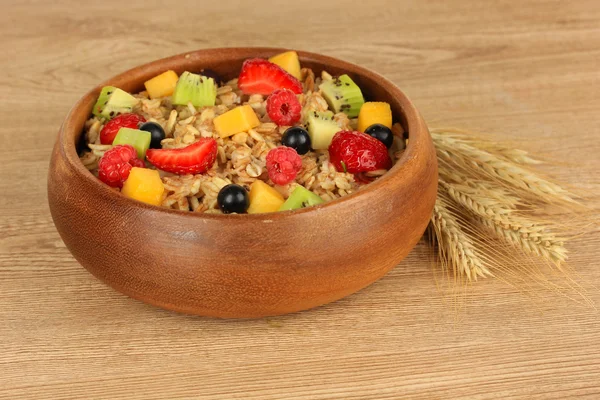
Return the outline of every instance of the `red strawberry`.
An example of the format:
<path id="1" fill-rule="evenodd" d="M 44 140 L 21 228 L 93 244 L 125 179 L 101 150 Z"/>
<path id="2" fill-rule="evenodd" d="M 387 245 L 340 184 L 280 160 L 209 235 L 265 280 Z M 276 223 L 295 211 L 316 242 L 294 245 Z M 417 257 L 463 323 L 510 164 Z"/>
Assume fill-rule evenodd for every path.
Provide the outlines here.
<path id="1" fill-rule="evenodd" d="M 336 133 L 329 147 L 329 156 L 331 161 L 338 171 L 342 171 L 352 173 L 356 173 L 391 168 L 392 162 L 385 145 L 380 141 L 366 134 L 356 131 L 341 131 Z"/>
<path id="2" fill-rule="evenodd" d="M 300 120 L 302 107 L 295 94 L 291 91 L 287 89 L 277 89 L 268 97 L 266 107 L 267 112 L 272 121 L 281 126 L 290 126 L 299 121 Z"/>
<path id="3" fill-rule="evenodd" d="M 218 147 L 217 142 L 211 138 L 202 138 L 197 142 L 192 144 L 184 148 L 172 149 L 149 149 L 146 153 L 146 159 L 152 164 L 159 169 L 169 172 L 182 175 L 187 174 L 198 174 L 206 172 L 214 163 L 216 159 Z"/>
<path id="4" fill-rule="evenodd" d="M 125 127 L 125 128 L 138 129 L 139 125 L 140 125 L 146 122 L 146 120 L 143 116 L 131 113 L 127 113 L 125 114 L 121 114 L 108 121 L 101 131 L 100 134 L 100 139 L 102 144 L 112 144 L 112 143 L 120 128 Z"/>
<path id="5" fill-rule="evenodd" d="M 124 182 L 128 177 L 133 166 L 134 167 L 145 168 L 144 162 L 137 158 L 137 151 L 130 145 L 117 145 L 104 153 L 98 164 L 99 179 L 103 182 L 112 187 L 122 187 Z"/>
<path id="6" fill-rule="evenodd" d="M 301 94 L 303 89 L 300 81 L 275 64 L 263 59 L 247 59 L 243 64 L 238 80 L 238 87 L 246 94 L 255 94 L 270 95 L 275 89 L 288 89 L 297 94 Z"/>
<path id="7" fill-rule="evenodd" d="M 284 185 L 293 181 L 302 167 L 302 159 L 293 148 L 282 146 L 270 150 L 266 158 L 266 165 L 269 177 L 276 185 Z"/>

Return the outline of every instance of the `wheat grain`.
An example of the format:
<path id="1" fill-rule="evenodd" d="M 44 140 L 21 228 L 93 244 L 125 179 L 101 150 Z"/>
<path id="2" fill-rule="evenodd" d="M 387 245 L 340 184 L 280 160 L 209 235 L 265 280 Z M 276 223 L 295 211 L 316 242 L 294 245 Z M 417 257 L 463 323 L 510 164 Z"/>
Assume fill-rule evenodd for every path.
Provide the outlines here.
<path id="1" fill-rule="evenodd" d="M 484 277 L 492 275 L 485 265 L 474 243 L 474 239 L 466 232 L 461 227 L 461 223 L 439 197 L 435 204 L 431 221 L 434 230 L 442 260 L 448 264 L 453 268 L 455 276 L 466 276 L 468 280 L 476 280 L 478 276 Z"/>
<path id="2" fill-rule="evenodd" d="M 438 133 L 433 133 L 432 137 L 435 143 L 440 164 L 446 163 L 460 168 L 468 174 L 475 176 L 481 176 L 489 181 L 497 180 L 512 188 L 519 190 L 520 194 L 527 197 L 535 197 L 539 202 L 550 203 L 554 201 L 558 201 L 574 203 L 575 201 L 570 193 L 561 187 L 514 163 L 484 150 L 479 149 L 458 139 Z"/>
<path id="3" fill-rule="evenodd" d="M 435 128 L 431 129 L 431 134 L 442 135 L 447 138 L 451 137 L 453 139 L 491 153 L 493 153 L 504 158 L 508 161 L 514 162 L 518 164 L 531 165 L 541 164 L 541 161 L 538 160 L 531 157 L 528 152 L 520 149 L 513 148 L 482 136 L 454 128 Z"/>

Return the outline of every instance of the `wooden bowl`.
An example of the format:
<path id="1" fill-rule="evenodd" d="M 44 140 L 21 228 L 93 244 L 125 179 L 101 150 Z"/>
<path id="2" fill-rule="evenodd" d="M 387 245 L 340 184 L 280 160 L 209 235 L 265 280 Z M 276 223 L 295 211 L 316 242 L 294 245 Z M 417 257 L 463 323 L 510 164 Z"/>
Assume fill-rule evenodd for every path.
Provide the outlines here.
<path id="1" fill-rule="evenodd" d="M 302 65 L 313 69 L 317 73 L 324 69 L 335 75 L 348 73 L 362 89 L 366 99 L 390 102 L 395 121 L 400 121 L 409 133 L 409 144 L 401 159 L 386 175 L 359 192 L 316 207 L 287 212 L 252 215 L 215 215 L 185 212 L 151 206 L 129 199 L 110 189 L 88 172 L 77 157 L 76 144 L 102 86 L 113 85 L 131 92 L 142 91 L 144 81 L 168 69 L 181 73 L 209 67 L 228 79 L 237 76 L 244 60 L 255 57 L 267 57 L 285 50 L 269 48 L 227 48 L 196 51 L 153 62 L 133 69 L 117 76 L 90 91 L 74 105 L 61 127 L 52 155 L 48 180 L 49 205 L 57 230 L 74 257 L 95 276 L 117 290 L 142 301 L 175 311 L 213 317 L 236 318 L 272 316 L 303 310 L 331 302 L 353 293 L 377 280 L 402 260 L 420 239 L 429 221 L 437 193 L 437 163 L 434 148 L 425 123 L 411 102 L 395 85 L 374 72 L 334 58 L 307 52 L 299 52 Z"/>

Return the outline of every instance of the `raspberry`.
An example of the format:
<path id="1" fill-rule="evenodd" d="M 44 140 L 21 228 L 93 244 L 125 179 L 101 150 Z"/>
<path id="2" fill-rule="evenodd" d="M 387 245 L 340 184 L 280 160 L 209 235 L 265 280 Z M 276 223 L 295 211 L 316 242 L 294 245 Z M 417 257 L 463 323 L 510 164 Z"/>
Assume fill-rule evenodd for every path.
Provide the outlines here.
<path id="1" fill-rule="evenodd" d="M 356 131 L 341 131 L 336 133 L 329 147 L 329 154 L 330 160 L 337 170 L 352 173 L 357 173 L 382 169 L 388 169 L 392 167 L 392 162 L 385 145 L 380 141 L 366 134 Z"/>
<path id="2" fill-rule="evenodd" d="M 105 153 L 98 163 L 99 175 L 99 179 L 103 182 L 112 187 L 122 187 L 124 182 L 128 177 L 132 167 L 137 167 L 144 168 L 145 166 L 144 162 L 137 158 L 137 151 L 130 145 L 117 145 Z"/>
<path id="3" fill-rule="evenodd" d="M 276 185 L 284 185 L 293 181 L 302 167 L 302 160 L 295 150 L 289 147 L 282 146 L 270 150 L 266 158 L 266 165 L 269 177 Z"/>
<path id="4" fill-rule="evenodd" d="M 102 144 L 112 144 L 114 139 L 118 132 L 122 127 L 134 129 L 138 129 L 139 125 L 140 125 L 146 122 L 146 120 L 143 116 L 131 113 L 125 113 L 117 116 L 111 120 L 107 122 L 103 128 L 100 133 L 100 139 Z"/>
<path id="5" fill-rule="evenodd" d="M 281 126 L 290 126 L 299 121 L 300 119 L 302 107 L 295 94 L 291 90 L 285 89 L 276 90 L 268 97 L 266 106 L 267 112 L 272 121 Z"/>

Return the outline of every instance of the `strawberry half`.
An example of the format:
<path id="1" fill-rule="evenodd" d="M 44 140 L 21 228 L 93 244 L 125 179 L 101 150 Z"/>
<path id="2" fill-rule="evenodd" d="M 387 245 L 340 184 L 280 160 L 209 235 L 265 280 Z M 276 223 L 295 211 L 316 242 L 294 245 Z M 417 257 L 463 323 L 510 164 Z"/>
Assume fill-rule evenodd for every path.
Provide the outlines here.
<path id="1" fill-rule="evenodd" d="M 255 94 L 270 95 L 274 90 L 281 89 L 287 89 L 296 94 L 301 94 L 303 90 L 301 82 L 277 65 L 266 60 L 257 58 L 246 60 L 243 64 L 238 80 L 238 87 L 246 94 Z"/>
<path id="2" fill-rule="evenodd" d="M 203 138 L 196 142 L 184 148 L 174 149 L 149 149 L 146 153 L 146 159 L 157 168 L 164 171 L 182 175 L 187 174 L 198 174 L 206 172 L 214 163 L 216 159 L 218 147 L 217 142 L 211 138 Z"/>

